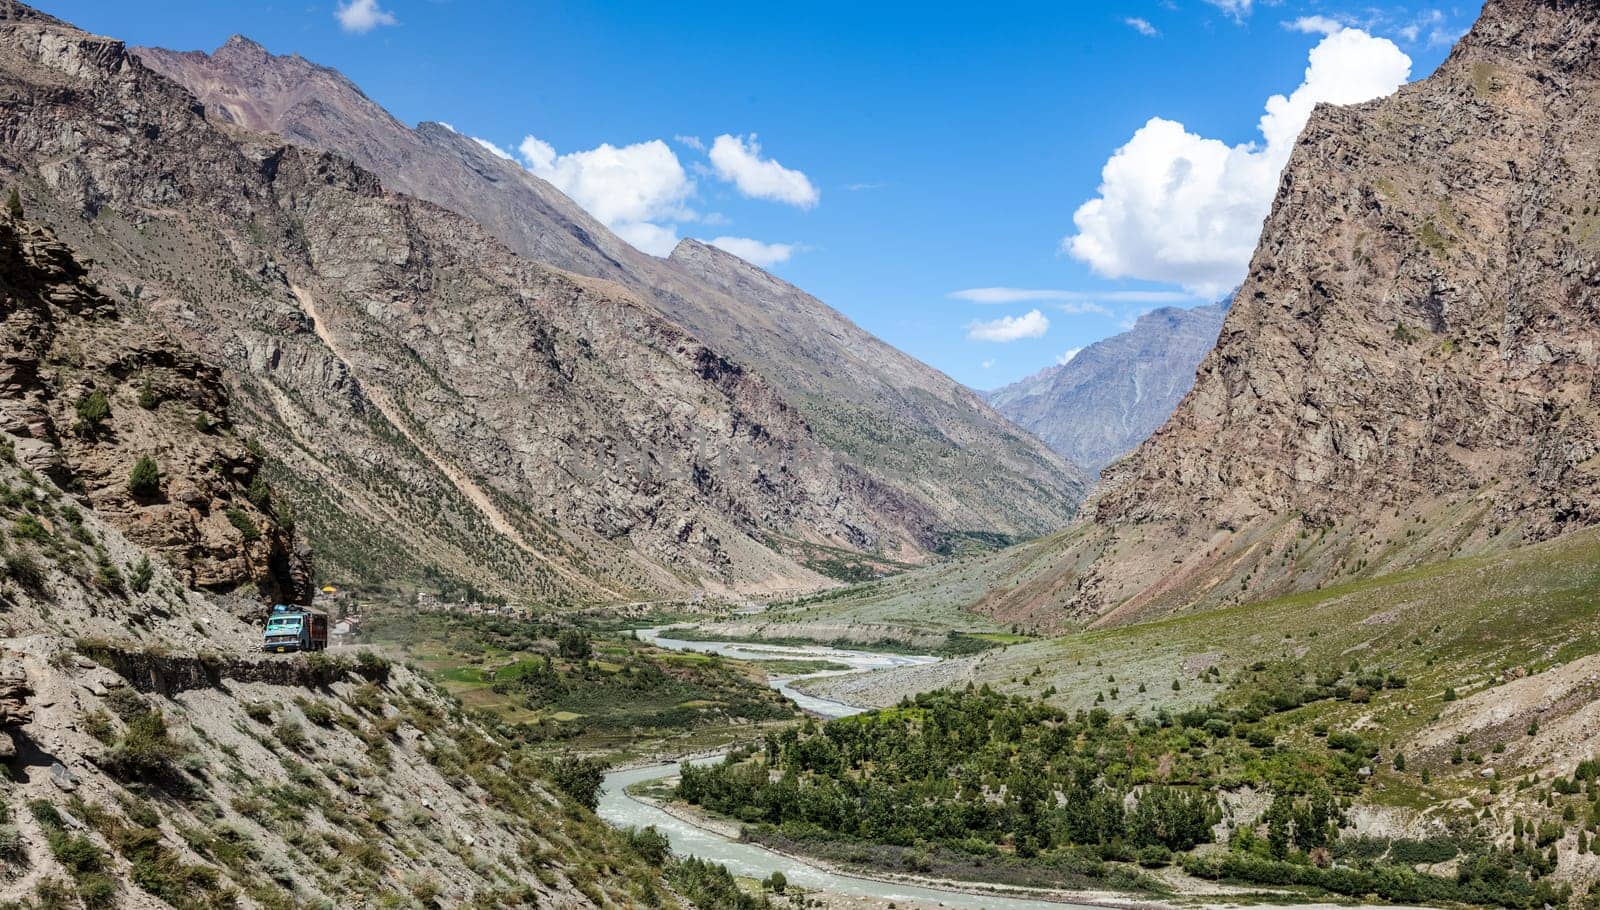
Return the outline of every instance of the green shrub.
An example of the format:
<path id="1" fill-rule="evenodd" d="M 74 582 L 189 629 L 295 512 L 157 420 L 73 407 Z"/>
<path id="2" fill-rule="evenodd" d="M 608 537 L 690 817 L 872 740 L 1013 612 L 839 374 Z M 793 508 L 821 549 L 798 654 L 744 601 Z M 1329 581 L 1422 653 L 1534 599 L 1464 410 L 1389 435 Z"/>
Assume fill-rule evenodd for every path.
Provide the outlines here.
<path id="1" fill-rule="evenodd" d="M 186 757 L 189 750 L 181 743 L 171 738 L 163 715 L 157 710 L 147 710 L 132 718 L 122 735 L 103 759 L 103 764 L 112 775 L 124 781 L 172 779 L 177 772 L 177 762 Z"/>
<path id="2" fill-rule="evenodd" d="M 555 785 L 588 809 L 593 810 L 598 804 L 598 793 L 608 766 L 606 762 L 598 759 L 572 756 L 563 756 L 550 764 L 550 776 Z"/>
<path id="3" fill-rule="evenodd" d="M 136 463 L 130 474 L 128 488 L 133 495 L 140 497 L 150 497 L 159 493 L 161 484 L 161 477 L 159 468 L 155 460 L 147 456 L 141 456 Z"/>
<path id="4" fill-rule="evenodd" d="M 153 565 L 146 554 L 134 565 L 129 577 L 129 585 L 134 592 L 143 594 L 148 591 L 153 578 Z"/>
<path id="5" fill-rule="evenodd" d="M 43 591 L 46 579 L 46 570 L 31 554 L 20 552 L 6 553 L 3 563 L 6 577 L 16 582 L 20 587 L 33 592 Z"/>
<path id="6" fill-rule="evenodd" d="M 275 736 L 285 747 L 298 752 L 306 750 L 310 746 L 310 741 L 303 728 L 297 721 L 286 719 L 277 724 L 273 731 Z"/>
<path id="7" fill-rule="evenodd" d="M 29 859 L 29 855 L 26 841 L 18 828 L 12 824 L 0 825 L 0 860 L 9 865 L 19 867 L 27 865 Z"/>
<path id="8" fill-rule="evenodd" d="M 78 418 L 77 429 L 80 434 L 91 437 L 98 436 L 104 429 L 104 425 L 111 415 L 109 400 L 102 390 L 93 390 L 76 404 L 76 411 Z"/>
<path id="9" fill-rule="evenodd" d="M 323 727 L 328 727 L 333 724 L 335 717 L 335 712 L 325 703 L 317 701 L 302 700 L 299 705 L 307 720 L 313 724 Z"/>
<path id="10" fill-rule="evenodd" d="M 102 561 L 97 564 L 94 582 L 97 587 L 104 591 L 117 594 L 124 594 L 124 579 L 116 565 L 108 561 Z"/>
<path id="11" fill-rule="evenodd" d="M 270 509 L 272 498 L 271 489 L 263 477 L 258 473 L 251 481 L 246 494 L 248 499 L 259 508 L 265 511 Z"/>
<path id="12" fill-rule="evenodd" d="M 230 523 L 240 532 L 246 542 L 260 540 L 261 534 L 259 527 L 251 517 L 239 509 L 227 509 L 225 514 Z"/>
<path id="13" fill-rule="evenodd" d="M 9 191 L 6 203 L 7 210 L 11 217 L 16 220 L 21 220 L 24 216 L 24 211 L 19 192 L 14 185 Z"/>

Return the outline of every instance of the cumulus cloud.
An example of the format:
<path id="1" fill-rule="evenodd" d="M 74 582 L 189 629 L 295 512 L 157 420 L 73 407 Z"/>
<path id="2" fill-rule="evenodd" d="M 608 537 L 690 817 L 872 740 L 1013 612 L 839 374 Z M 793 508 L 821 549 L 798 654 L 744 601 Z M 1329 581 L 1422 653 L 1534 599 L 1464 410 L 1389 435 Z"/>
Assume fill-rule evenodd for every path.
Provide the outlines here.
<path id="1" fill-rule="evenodd" d="M 1308 15 L 1284 23 L 1284 27 L 1301 33 L 1331 35 L 1346 28 L 1341 22 L 1326 16 L 1318 15 Z"/>
<path id="2" fill-rule="evenodd" d="M 1159 30 L 1146 19 L 1137 17 L 1131 17 L 1123 20 L 1125 24 L 1140 34 L 1146 37 L 1155 37 L 1159 35 Z"/>
<path id="3" fill-rule="evenodd" d="M 559 154 L 550 144 L 530 135 L 517 148 L 526 169 L 551 183 L 634 246 L 652 255 L 666 255 L 677 242 L 676 229 L 661 222 L 692 219 L 693 214 L 686 205 L 696 189 L 677 158 L 663 140 L 653 140 L 620 147 L 604 144 L 589 150 Z"/>
<path id="4" fill-rule="evenodd" d="M 726 236 L 720 236 L 709 241 L 710 245 L 717 247 L 758 266 L 767 267 L 788 261 L 794 253 L 803 249 L 799 244 L 789 243 L 766 243 L 749 238 Z"/>
<path id="5" fill-rule="evenodd" d="M 775 160 L 761 157 L 761 148 L 754 133 L 747 137 L 724 134 L 716 137 L 707 155 L 717 177 L 732 184 L 743 196 L 780 202 L 804 209 L 812 208 L 819 200 L 819 191 L 803 172 L 785 167 Z"/>
<path id="6" fill-rule="evenodd" d="M 1005 287 L 982 287 L 956 291 L 949 294 L 949 298 L 984 304 L 1049 301 L 1074 302 L 1100 301 L 1138 303 L 1178 303 L 1195 300 L 1196 296 L 1187 292 L 1171 291 L 1120 291 L 1092 292 L 1056 289 L 1032 289 Z"/>
<path id="7" fill-rule="evenodd" d="M 398 24 L 396 17 L 379 5 L 378 0 L 350 0 L 337 6 L 335 16 L 344 31 L 356 34 L 363 34 L 381 26 L 393 26 Z"/>
<path id="8" fill-rule="evenodd" d="M 1069 349 L 1057 357 L 1056 362 L 1059 365 L 1065 365 L 1073 360 L 1084 348 L 1078 347 Z"/>
<path id="9" fill-rule="evenodd" d="M 492 154 L 500 158 L 510 161 L 515 161 L 514 156 L 491 141 L 476 137 L 470 137 L 472 141 Z M 456 132 L 452 127 L 451 132 Z"/>
<path id="10" fill-rule="evenodd" d="M 1039 310 L 1035 309 L 1020 317 L 1005 316 L 998 319 L 985 321 L 981 320 L 970 323 L 967 327 L 967 336 L 968 340 L 1004 343 L 1027 338 L 1035 338 L 1043 336 L 1049 328 L 1049 320 Z"/>
<path id="11" fill-rule="evenodd" d="M 1063 249 L 1101 275 L 1177 283 L 1199 296 L 1213 297 L 1239 284 L 1244 275 L 1282 172 L 1300 132 L 1316 103 L 1351 104 L 1389 95 L 1409 78 L 1411 60 L 1393 43 L 1358 29 L 1346 28 L 1324 37 L 1311 52 L 1303 83 L 1291 95 L 1270 97 L 1258 125 L 1264 141 L 1233 146 L 1189 132 L 1181 123 L 1157 117 L 1149 121 L 1105 163 L 1098 197 L 1083 204 L 1073 215 L 1077 233 L 1063 240 Z"/>

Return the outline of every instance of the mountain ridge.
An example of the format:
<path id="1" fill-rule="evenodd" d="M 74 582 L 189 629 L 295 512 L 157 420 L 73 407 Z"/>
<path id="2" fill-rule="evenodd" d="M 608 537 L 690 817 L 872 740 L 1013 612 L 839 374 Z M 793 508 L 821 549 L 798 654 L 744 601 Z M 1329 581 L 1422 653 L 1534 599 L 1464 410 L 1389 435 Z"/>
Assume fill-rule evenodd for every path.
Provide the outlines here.
<path id="1" fill-rule="evenodd" d="M 991 405 L 1086 471 L 1096 473 L 1137 446 L 1166 420 L 1193 382 L 1195 370 L 1216 341 L 1228 304 L 1224 302 L 1187 308 L 1164 307 L 1141 314 L 1129 330 L 1087 345 L 1066 363 L 1052 365 L 1022 380 L 984 393 Z"/>
<path id="2" fill-rule="evenodd" d="M 1081 473 L 945 376 L 876 339 L 814 297 L 727 254 L 689 240 L 665 260 L 643 254 L 617 237 L 550 184 L 443 124 L 425 122 L 408 129 L 336 71 L 297 58 L 277 57 L 238 41 L 211 54 L 135 48 L 142 61 L 189 87 L 203 103 L 250 127 L 349 156 L 379 175 L 385 184 L 469 216 L 517 252 L 543 263 L 624 284 L 669 319 L 768 380 L 840 456 L 913 502 L 931 519 L 918 545 L 935 553 L 969 530 L 1025 537 L 1057 530 L 1069 520 L 1087 484 Z M 794 311 L 804 311 L 822 330 L 790 318 Z"/>
<path id="3" fill-rule="evenodd" d="M 1290 157 L 1248 274 L 1192 387 L 1168 421 L 1132 453 L 1109 467 L 1072 528 L 962 566 L 935 567 L 881 588 L 893 602 L 952 601 L 1002 620 L 1048 629 L 1124 625 L 1172 613 L 1262 600 L 1463 556 L 1504 551 L 1600 522 L 1600 403 L 1597 399 L 1595 301 L 1600 298 L 1600 177 L 1593 167 L 1600 116 L 1600 5 L 1492 0 L 1436 73 L 1376 102 L 1316 108 Z"/>
<path id="4" fill-rule="evenodd" d="M 268 477 L 299 510 L 326 568 L 360 577 L 407 576 L 420 564 L 491 591 L 556 598 L 613 599 L 609 593 L 813 588 L 829 582 L 801 563 L 809 546 L 895 556 L 914 554 L 930 536 L 927 510 L 836 458 L 765 381 L 708 347 L 618 284 L 524 261 L 457 214 L 388 190 L 347 159 L 206 119 L 191 93 L 138 63 L 119 42 L 87 35 L 49 19 L 11 17 L 0 69 L 15 99 L 0 125 L 10 140 L 0 162 L 32 211 L 94 260 L 94 279 L 145 306 L 190 348 L 226 365 L 241 415 L 269 454 Z M 412 440 L 474 479 L 519 531 L 509 540 Z M 369 388 L 403 404 L 404 432 L 372 405 Z M 546 553 L 590 581 L 577 585 L 526 554 L 526 546 Z M 340 337 L 345 356 L 333 355 L 316 330 Z M 294 289 L 314 297 L 319 319 L 308 316 Z"/>

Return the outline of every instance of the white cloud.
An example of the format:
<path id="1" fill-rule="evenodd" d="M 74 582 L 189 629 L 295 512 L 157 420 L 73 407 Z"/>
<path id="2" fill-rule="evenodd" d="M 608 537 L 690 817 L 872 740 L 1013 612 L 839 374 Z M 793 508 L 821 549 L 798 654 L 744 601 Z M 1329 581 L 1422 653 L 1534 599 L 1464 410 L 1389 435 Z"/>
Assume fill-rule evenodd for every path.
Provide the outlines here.
<path id="1" fill-rule="evenodd" d="M 694 185 L 667 144 L 659 139 L 620 147 L 604 144 L 590 150 L 559 154 L 550 144 L 530 135 L 518 147 L 525 168 L 551 183 L 634 246 L 652 255 L 666 255 L 677 242 L 676 230 L 660 222 L 693 219 L 687 204 L 694 192 Z"/>
<path id="2" fill-rule="evenodd" d="M 1092 302 L 1065 302 L 1057 305 L 1057 309 L 1068 314 L 1076 315 L 1095 314 L 1109 317 L 1113 314 L 1108 308 L 1100 304 Z"/>
<path id="3" fill-rule="evenodd" d="M 998 304 L 1022 302 L 1054 301 L 1069 302 L 1103 301 L 1123 303 L 1180 303 L 1198 299 L 1194 294 L 1176 291 L 1121 291 L 1091 292 L 1055 289 L 1031 289 L 1004 287 L 984 287 L 959 290 L 949 294 L 949 298 L 984 304 Z"/>
<path id="4" fill-rule="evenodd" d="M 968 325 L 967 337 L 969 340 L 1004 343 L 1027 338 L 1035 338 L 1043 336 L 1049 328 L 1049 320 L 1039 310 L 1035 309 L 1020 317 L 1005 316 L 998 319 L 986 321 L 974 321 Z"/>
<path id="5" fill-rule="evenodd" d="M 854 192 L 883 188 L 884 184 L 880 182 L 857 182 L 855 183 L 846 184 L 844 188 L 849 191 Z"/>
<path id="6" fill-rule="evenodd" d="M 719 178 L 734 185 L 739 192 L 748 197 L 781 202 L 805 209 L 813 207 L 819 199 L 819 192 L 804 173 L 782 166 L 777 160 L 760 158 L 761 148 L 754 133 L 747 137 L 724 134 L 716 137 L 707 156 Z"/>
<path id="7" fill-rule="evenodd" d="M 492 154 L 500 158 L 511 161 L 515 160 L 514 156 L 494 143 L 487 140 L 476 137 L 470 137 L 472 141 Z"/>
<path id="8" fill-rule="evenodd" d="M 1331 35 L 1345 29 L 1344 24 L 1327 16 L 1317 15 L 1308 15 L 1284 23 L 1285 28 L 1307 34 L 1316 34 Z"/>
<path id="9" fill-rule="evenodd" d="M 1156 117 L 1149 121 L 1105 163 L 1098 197 L 1083 204 L 1073 215 L 1078 233 L 1063 240 L 1063 248 L 1101 275 L 1177 283 L 1196 294 L 1212 298 L 1237 285 L 1244 276 L 1282 172 L 1300 132 L 1317 103 L 1351 104 L 1389 95 L 1409 77 L 1411 61 L 1395 44 L 1351 27 L 1324 37 L 1310 53 L 1304 81 L 1291 95 L 1270 97 L 1258 126 L 1266 144 L 1249 143 L 1235 146 L 1191 133 L 1181 123 Z"/>
<path id="10" fill-rule="evenodd" d="M 1057 357 L 1056 362 L 1059 365 L 1065 365 L 1073 360 L 1083 349 L 1082 347 L 1069 349 Z"/>
<path id="11" fill-rule="evenodd" d="M 673 136 L 674 141 L 686 147 L 702 152 L 706 150 L 705 144 L 698 136 L 677 134 Z"/>
<path id="12" fill-rule="evenodd" d="M 794 253 L 802 249 L 801 244 L 789 243 L 766 243 L 749 238 L 723 236 L 712 239 L 709 243 L 757 266 L 766 267 L 788 261 Z"/>
<path id="13" fill-rule="evenodd" d="M 1155 37 L 1160 34 L 1158 29 L 1146 19 L 1134 17 L 1124 19 L 1125 24 L 1145 37 Z"/>
<path id="14" fill-rule="evenodd" d="M 1252 12 L 1253 0 L 1205 0 L 1211 5 L 1216 7 L 1239 23 Z"/>
<path id="15" fill-rule="evenodd" d="M 981 368 L 985 370 L 991 369 L 996 362 L 992 359 L 985 359 L 980 363 Z"/>
<path id="16" fill-rule="evenodd" d="M 335 16 L 344 30 L 356 34 L 364 34 L 380 26 L 397 26 L 398 21 L 393 14 L 381 8 L 377 0 L 350 0 L 337 6 Z"/>

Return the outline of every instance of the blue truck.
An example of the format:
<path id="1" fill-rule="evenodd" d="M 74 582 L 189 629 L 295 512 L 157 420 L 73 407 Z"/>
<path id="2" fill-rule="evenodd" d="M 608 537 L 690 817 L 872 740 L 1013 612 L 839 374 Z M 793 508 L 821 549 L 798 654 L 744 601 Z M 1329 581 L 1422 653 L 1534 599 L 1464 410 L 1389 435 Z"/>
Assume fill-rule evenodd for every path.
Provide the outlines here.
<path id="1" fill-rule="evenodd" d="M 300 606 L 276 604 L 268 617 L 264 632 L 262 651 L 278 653 L 320 651 L 327 648 L 329 626 L 327 613 Z"/>

